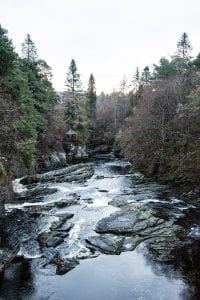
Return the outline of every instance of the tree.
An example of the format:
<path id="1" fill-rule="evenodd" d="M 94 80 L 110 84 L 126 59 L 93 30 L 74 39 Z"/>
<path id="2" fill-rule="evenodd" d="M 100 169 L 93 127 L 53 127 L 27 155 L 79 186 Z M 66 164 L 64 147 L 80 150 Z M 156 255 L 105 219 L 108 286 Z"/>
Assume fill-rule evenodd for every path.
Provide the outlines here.
<path id="1" fill-rule="evenodd" d="M 65 93 L 66 102 L 65 109 L 65 117 L 67 125 L 74 128 L 76 130 L 80 140 L 84 143 L 85 143 L 85 141 L 88 137 L 88 122 L 87 111 L 86 107 L 87 99 L 86 95 L 82 92 L 81 88 L 81 84 L 80 75 L 77 68 L 76 63 L 74 59 L 72 59 L 69 67 L 69 71 L 67 72 L 66 85 L 67 89 Z"/>
<path id="2" fill-rule="evenodd" d="M 173 61 L 170 62 L 167 58 L 163 57 L 159 60 L 159 65 L 154 64 L 154 78 L 162 79 L 167 78 L 170 76 L 175 75 L 177 72 L 176 67 Z"/>
<path id="3" fill-rule="evenodd" d="M 192 65 L 190 53 L 192 49 L 187 33 L 183 33 L 180 39 L 177 44 L 177 51 L 175 55 L 174 54 L 173 59 L 172 61 L 176 68 L 177 72 L 177 74 L 182 75 L 183 75 L 191 71 L 191 67 Z"/>
<path id="4" fill-rule="evenodd" d="M 136 71 L 133 77 L 133 82 L 135 90 L 137 91 L 140 85 L 140 80 L 141 82 L 139 68 L 138 66 L 136 69 Z"/>
<path id="5" fill-rule="evenodd" d="M 181 37 L 177 44 L 177 51 L 178 55 L 184 59 L 189 59 L 189 55 L 192 49 L 191 45 L 190 44 L 189 38 L 187 33 L 184 32 Z"/>
<path id="6" fill-rule="evenodd" d="M 0 27 L 0 76 L 4 75 L 10 71 L 14 66 L 15 58 L 16 60 L 17 56 L 12 45 L 12 44 L 11 40 L 8 39 L 7 34 L 7 30 L 1 27 L 1 24 Z"/>
<path id="7" fill-rule="evenodd" d="M 66 83 L 67 91 L 65 92 L 66 102 L 65 113 L 67 124 L 73 127 L 74 127 L 78 118 L 79 110 L 79 99 L 78 95 L 80 91 L 81 87 L 80 75 L 77 68 L 76 63 L 74 59 L 72 59 L 67 74 Z"/>
<path id="8" fill-rule="evenodd" d="M 37 51 L 36 47 L 34 43 L 31 39 L 30 34 L 27 34 L 27 35 L 24 42 L 22 44 L 22 54 L 23 58 L 27 59 L 28 62 L 31 62 L 36 60 L 37 58 Z"/>
<path id="9" fill-rule="evenodd" d="M 90 120 L 91 124 L 92 129 L 93 128 L 95 123 L 96 115 L 96 102 L 97 98 L 96 94 L 95 79 L 93 74 L 90 74 L 88 86 L 87 96 L 88 100 L 88 116 Z"/>
<path id="10" fill-rule="evenodd" d="M 124 76 L 120 84 L 120 90 L 122 95 L 126 94 L 127 89 L 128 85 L 126 77 Z"/>
<path id="11" fill-rule="evenodd" d="M 67 74 L 66 84 L 68 91 L 72 92 L 74 98 L 76 92 L 80 92 L 81 91 L 81 87 L 80 74 L 79 75 L 75 60 L 73 59 L 72 59 L 70 64 L 68 73 Z"/>
<path id="12" fill-rule="evenodd" d="M 142 76 L 142 81 L 146 83 L 149 81 L 150 75 L 150 71 L 149 66 L 147 66 L 143 69 Z"/>

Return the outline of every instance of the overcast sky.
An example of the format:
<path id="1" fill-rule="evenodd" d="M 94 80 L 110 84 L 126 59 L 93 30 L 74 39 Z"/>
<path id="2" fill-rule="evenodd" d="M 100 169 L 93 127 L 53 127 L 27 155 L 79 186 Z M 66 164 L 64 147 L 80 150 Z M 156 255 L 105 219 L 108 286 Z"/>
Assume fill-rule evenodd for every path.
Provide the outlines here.
<path id="1" fill-rule="evenodd" d="M 84 85 L 86 88 L 90 72 L 94 74 L 98 93 L 102 91 L 108 92 L 118 88 L 124 74 L 130 81 L 138 65 L 140 69 L 158 62 L 161 56 L 169 56 L 176 51 L 177 42 L 183 32 L 187 32 L 193 47 L 193 56 L 200 52 L 200 0 L 128 0 L 0 0 L 0 24 L 8 30 L 18 53 L 21 53 L 21 46 L 26 34 L 30 33 L 32 39 L 35 43 L 38 51 L 39 57 L 47 61 L 53 71 L 53 83 L 56 90 L 63 90 L 66 75 L 71 59 L 75 59 Z"/>

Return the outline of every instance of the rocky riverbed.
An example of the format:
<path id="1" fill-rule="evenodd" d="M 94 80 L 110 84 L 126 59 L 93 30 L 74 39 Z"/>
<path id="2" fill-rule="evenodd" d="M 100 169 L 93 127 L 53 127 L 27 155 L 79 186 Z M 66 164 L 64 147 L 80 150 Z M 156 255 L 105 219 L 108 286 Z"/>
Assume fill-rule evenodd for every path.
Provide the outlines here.
<path id="1" fill-rule="evenodd" d="M 128 162 L 106 157 L 108 161 L 100 160 L 90 163 L 81 163 L 32 177 L 28 176 L 14 182 L 16 196 L 15 201 L 6 204 L 0 220 L 1 230 L 0 264 L 1 280 L 0 299 L 74 299 L 78 300 L 114 299 L 168 299 L 170 288 L 174 289 L 170 299 L 198 299 L 199 293 L 200 263 L 199 265 L 200 233 L 199 208 L 195 205 L 177 198 L 175 192 L 167 186 L 157 184 L 135 171 Z M 101 292 L 101 272 L 109 273 L 108 265 L 117 278 L 111 279 L 104 298 L 100 298 Z M 81 286 L 87 276 L 92 282 L 97 275 L 96 292 L 91 286 L 91 293 L 83 295 Z M 122 266 L 127 265 L 127 270 L 132 264 L 140 268 L 133 277 L 132 288 L 129 280 L 130 274 L 125 272 Z M 152 289 L 150 294 L 144 292 L 150 279 L 152 284 L 148 288 Z M 164 280 L 158 294 L 154 287 Z M 112 291 L 115 280 L 120 280 L 115 292 Z M 80 291 L 78 295 L 75 284 L 79 279 Z M 63 286 L 64 279 L 68 282 L 67 287 Z M 95 271 L 94 275 L 91 270 L 93 264 Z"/>

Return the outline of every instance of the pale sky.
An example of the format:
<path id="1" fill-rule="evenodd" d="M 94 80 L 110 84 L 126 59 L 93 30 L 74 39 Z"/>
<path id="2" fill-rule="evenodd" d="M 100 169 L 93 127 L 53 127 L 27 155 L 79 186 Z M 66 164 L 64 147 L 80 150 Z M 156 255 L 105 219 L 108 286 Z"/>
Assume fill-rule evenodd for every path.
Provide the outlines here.
<path id="1" fill-rule="evenodd" d="M 169 56 L 175 52 L 177 43 L 183 32 L 187 32 L 193 47 L 193 56 L 200 52 L 200 0 L 137 0 L 22 0 L 0 0 L 0 24 L 9 31 L 9 35 L 18 53 L 21 53 L 21 44 L 28 32 L 37 47 L 39 57 L 44 60 L 52 67 L 53 75 L 53 83 L 56 90 L 63 90 L 66 75 L 71 59 L 75 59 L 84 87 L 87 87 L 88 79 L 91 72 L 95 75 L 97 91 L 99 94 L 103 89 L 106 93 L 118 88 L 124 74 L 130 81 L 138 65 L 140 69 L 158 62 L 161 56 Z"/>

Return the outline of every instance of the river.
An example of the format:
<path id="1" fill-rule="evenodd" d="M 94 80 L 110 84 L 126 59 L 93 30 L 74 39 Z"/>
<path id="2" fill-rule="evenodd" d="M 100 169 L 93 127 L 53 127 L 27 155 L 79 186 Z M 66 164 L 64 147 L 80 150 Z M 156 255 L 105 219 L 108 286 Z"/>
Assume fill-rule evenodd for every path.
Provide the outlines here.
<path id="1" fill-rule="evenodd" d="M 195 205 L 179 199 L 170 187 L 156 183 L 133 170 L 128 162 L 116 158 L 109 161 L 100 160 L 94 162 L 94 173 L 91 178 L 81 182 L 43 183 L 34 184 L 31 188 L 45 188 L 55 189 L 52 193 L 17 203 L 11 203 L 6 205 L 5 225 L 8 229 L 2 243 L 9 243 L 17 252 L 16 257 L 5 271 L 0 282 L 0 300 L 8 300 L 44 300 L 48 299 L 53 300 L 129 300 L 200 299 L 199 273 L 200 269 L 199 251 L 200 247 L 200 239 L 199 208 Z M 136 235 L 130 227 L 129 215 L 133 220 L 134 228 Z M 21 193 L 27 188 L 20 186 Z M 139 216 L 136 223 L 134 215 Z M 67 198 L 69 203 L 62 201 Z"/>

